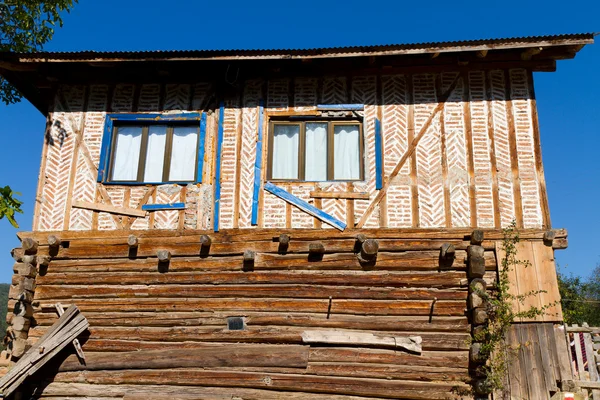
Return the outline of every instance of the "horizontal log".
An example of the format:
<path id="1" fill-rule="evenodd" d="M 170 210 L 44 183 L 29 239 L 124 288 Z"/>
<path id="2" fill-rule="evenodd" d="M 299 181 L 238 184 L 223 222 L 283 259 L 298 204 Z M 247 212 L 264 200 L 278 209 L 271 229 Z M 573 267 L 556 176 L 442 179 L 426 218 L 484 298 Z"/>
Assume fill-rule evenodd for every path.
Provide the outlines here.
<path id="1" fill-rule="evenodd" d="M 100 285 L 38 285 L 34 299 L 42 301 L 49 299 L 110 298 L 138 298 L 145 297 L 160 298 L 164 297 L 205 298 L 225 298 L 229 297 L 250 298 L 286 298 L 309 299 L 324 299 L 330 296 L 335 299 L 409 300 L 431 300 L 435 298 L 439 300 L 465 300 L 468 293 L 464 290 L 414 288 L 326 286 L 318 285 L 264 285 L 255 285 Z"/>
<path id="2" fill-rule="evenodd" d="M 242 312 L 235 315 L 244 317 L 247 326 L 255 327 L 281 326 L 339 328 L 381 331 L 445 332 L 470 332 L 470 327 L 466 317 L 435 317 L 430 320 L 429 316 L 371 316 L 337 315 L 331 316 L 328 320 L 323 314 L 280 313 L 264 312 Z M 86 312 L 86 317 L 92 326 L 101 327 L 108 326 L 135 327 L 210 326 L 223 328 L 228 317 L 232 316 L 234 312 L 167 312 Z M 49 326 L 58 318 L 53 311 L 35 313 L 36 324 L 40 326 Z"/>
<path id="3" fill-rule="evenodd" d="M 273 345 L 228 345 L 230 346 L 208 347 L 189 349 L 170 349 L 112 353 L 98 353 L 86 351 L 86 361 L 84 366 L 74 354 L 69 357 L 59 366 L 59 371 L 104 370 L 142 369 L 161 369 L 198 367 L 202 368 L 221 367 L 269 367 L 306 368 L 308 364 L 308 357 L 309 347 L 296 345 L 277 346 Z"/>
<path id="4" fill-rule="evenodd" d="M 146 211 L 141 210 L 133 208 L 123 207 L 118 207 L 111 205 L 107 204 L 95 203 L 80 201 L 73 201 L 71 205 L 75 208 L 79 208 L 89 210 L 107 212 L 107 213 L 130 216 L 143 218 L 147 215 Z M 63 237 L 62 235 L 59 237 Z"/>
<path id="5" fill-rule="evenodd" d="M 269 272 L 250 272 L 241 272 L 171 273 L 164 274 L 154 273 L 95 273 L 92 280 L 87 274 L 49 273 L 44 276 L 38 276 L 36 282 L 39 285 L 85 284 L 94 285 L 118 284 L 122 285 L 143 283 L 148 285 L 157 284 L 273 284 L 297 284 L 357 286 L 416 287 L 445 288 L 467 286 L 460 281 L 466 278 L 466 272 L 399 272 L 377 271 L 325 271 L 313 272 L 295 271 L 281 272 L 277 271 Z"/>
<path id="6" fill-rule="evenodd" d="M 465 390 L 468 386 L 460 382 L 426 382 L 381 380 L 360 378 L 329 377 L 312 375 L 274 374 L 246 372 L 235 372 L 213 371 L 205 369 L 179 369 L 173 370 L 99 371 L 68 372 L 58 373 L 55 378 L 55 382 L 73 382 L 101 384 L 135 384 L 142 385 L 151 384 L 190 385 L 211 386 L 217 382 L 222 386 L 280 390 L 332 394 L 340 394 L 366 396 L 400 399 L 447 399 L 451 391 L 461 387 Z"/>
<path id="7" fill-rule="evenodd" d="M 227 400 L 235 399 L 278 400 L 323 400 L 323 395 L 303 392 L 299 392 L 238 388 L 221 388 L 196 386 L 154 385 L 137 385 L 117 384 L 109 385 L 78 383 L 51 382 L 45 386 L 40 399 L 59 399 L 77 397 L 83 397 L 87 399 L 106 398 L 129 400 Z M 328 394 L 327 400 L 369 400 L 373 398 Z"/>
<path id="8" fill-rule="evenodd" d="M 374 348 L 391 348 L 420 354 L 422 351 L 422 337 L 410 335 L 401 336 L 383 335 L 377 333 L 352 331 L 336 329 L 329 329 L 327 330 L 321 329 L 319 330 L 304 330 L 301 335 L 303 343 L 318 345 L 356 346 Z"/>
<path id="9" fill-rule="evenodd" d="M 237 312 L 250 311 L 307 312 L 328 313 L 329 305 L 328 299 L 273 299 L 211 298 L 197 299 L 175 298 L 143 298 L 121 299 L 106 298 L 108 299 L 77 299 L 77 306 L 82 312 L 93 311 L 97 312 L 126 311 L 189 311 L 194 310 L 213 311 L 233 311 Z M 341 299 L 332 301 L 330 312 L 332 315 L 339 314 L 370 315 L 431 315 L 431 301 L 423 300 L 406 300 L 402 301 L 384 300 L 363 300 Z M 459 316 L 464 315 L 466 304 L 464 300 L 438 300 L 433 311 L 433 315 L 442 316 Z M 49 299 L 39 305 L 43 309 L 52 309 L 55 303 L 60 302 L 66 307 L 70 302 L 57 299 Z"/>
<path id="10" fill-rule="evenodd" d="M 372 378 L 395 379 L 425 381 L 461 381 L 466 382 L 470 380 L 469 372 L 467 368 L 457 368 L 452 366 L 440 367 L 435 367 L 407 365 L 370 364 L 362 363 L 319 363 L 315 362 L 308 365 L 307 373 L 316 375 Z"/>
<path id="11" fill-rule="evenodd" d="M 130 256 L 129 246 L 126 241 L 97 240 L 79 243 L 73 243 L 67 248 L 62 249 L 54 258 L 58 259 L 81 258 L 126 258 Z M 140 239 L 135 257 L 155 257 L 158 250 L 169 251 L 173 257 L 196 256 L 201 255 L 201 245 L 198 241 L 190 242 L 172 240 L 173 236 L 160 241 L 154 240 Z M 456 249 L 464 250 L 469 246 L 469 242 L 460 240 L 453 241 L 435 240 L 377 239 L 379 243 L 379 250 L 383 252 L 415 251 L 420 250 L 438 250 L 445 242 L 454 245 Z M 257 253 L 279 253 L 279 241 L 255 241 L 251 240 L 244 242 L 217 242 L 213 240 L 210 249 L 210 255 L 242 255 L 247 251 L 253 251 Z M 325 253 L 353 253 L 355 249 L 355 238 L 350 239 L 341 239 L 319 240 L 325 249 Z M 313 242 L 297 240 L 294 238 L 289 244 L 286 253 L 310 253 L 310 246 Z M 49 255 L 49 246 L 43 246 L 38 249 L 38 255 Z M 482 244 L 488 251 L 494 249 L 495 243 L 491 241 L 487 241 Z"/>
<path id="12" fill-rule="evenodd" d="M 322 259 L 308 261 L 308 257 L 303 254 L 282 254 L 258 253 L 255 258 L 254 267 L 255 271 L 262 270 L 363 270 L 364 268 L 353 253 L 345 253 L 325 254 Z M 53 260 L 49 273 L 62 272 L 76 273 L 115 272 L 152 272 L 156 271 L 157 260 L 153 258 L 133 259 L 83 259 Z M 436 271 L 440 270 L 439 261 L 439 251 L 408 251 L 404 252 L 379 252 L 376 265 L 369 266 L 369 270 L 420 271 Z M 171 260 L 169 268 L 170 272 L 199 271 L 238 271 L 242 269 L 239 256 L 211 256 L 206 258 L 190 257 L 179 257 Z M 466 251 L 458 250 L 454 261 L 451 267 L 444 267 L 444 270 L 465 270 Z M 485 260 L 486 270 L 496 270 L 496 260 L 493 252 L 486 252 Z"/>
<path id="13" fill-rule="evenodd" d="M 344 238 L 353 239 L 360 233 L 379 239 L 387 238 L 402 239 L 452 239 L 465 240 L 469 238 L 472 232 L 472 228 L 408 228 L 398 229 L 394 228 L 352 229 L 348 228 L 343 232 L 318 229 L 287 229 L 283 232 L 279 227 L 275 229 L 220 229 L 219 233 L 211 230 L 191 230 L 177 231 L 177 240 L 184 241 L 197 242 L 199 236 L 204 234 L 212 237 L 214 242 L 243 242 L 261 240 L 275 240 L 282 232 L 287 234 L 295 240 L 336 239 Z M 47 245 L 47 237 L 52 234 L 72 242 L 85 240 L 110 239 L 122 240 L 125 244 L 128 234 L 135 234 L 142 238 L 153 238 L 157 240 L 174 239 L 173 230 L 164 230 L 157 229 L 144 231 L 134 230 L 78 231 L 19 232 L 18 237 L 22 240 L 26 238 L 32 238 L 38 241 L 40 245 Z M 519 236 L 521 240 L 543 240 L 546 229 L 519 229 Z M 484 233 L 486 240 L 502 240 L 504 234 L 501 229 L 481 229 Z M 557 238 L 567 238 L 567 229 L 554 229 Z"/>
<path id="14" fill-rule="evenodd" d="M 258 343 L 281 344 L 304 344 L 302 334 L 306 331 L 306 327 L 281 327 L 277 326 L 263 327 L 248 326 L 245 330 L 226 330 L 224 326 L 216 328 L 212 326 L 202 327 L 187 327 L 183 326 L 167 327 L 93 327 L 89 329 L 89 340 L 109 340 L 121 338 L 126 338 L 130 341 L 154 341 L 159 337 L 163 346 L 173 349 L 182 349 L 181 342 L 188 342 L 186 348 L 194 349 L 199 342 L 228 343 Z M 386 337 L 391 336 L 405 337 L 410 336 L 418 336 L 422 338 L 422 348 L 427 351 L 442 350 L 467 350 L 469 337 L 468 333 L 456 333 L 446 332 L 443 336 L 436 332 L 395 332 L 361 331 L 337 329 L 338 333 L 357 334 Z M 30 330 L 29 335 L 30 340 L 40 337 L 47 329 L 47 327 L 35 327 Z M 83 346 L 84 351 L 109 351 L 101 349 L 90 349 L 86 342 Z M 365 344 L 356 344 L 356 346 L 366 347 L 382 347 Z M 152 348 L 145 348 L 146 351 Z"/>

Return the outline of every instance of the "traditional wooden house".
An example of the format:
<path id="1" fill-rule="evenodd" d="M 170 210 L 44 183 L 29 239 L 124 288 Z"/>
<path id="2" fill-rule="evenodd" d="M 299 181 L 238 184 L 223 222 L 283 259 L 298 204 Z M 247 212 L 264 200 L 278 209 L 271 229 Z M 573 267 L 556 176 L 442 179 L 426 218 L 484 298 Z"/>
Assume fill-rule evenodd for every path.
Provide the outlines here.
<path id="1" fill-rule="evenodd" d="M 359 399 L 374 398 L 441 399 L 458 395 L 484 379 L 477 374 L 471 332 L 486 321 L 485 308 L 469 299 L 469 284 L 492 287 L 501 257 L 502 228 L 514 221 L 520 232 L 520 256 L 532 262 L 530 268 L 514 271 L 514 293 L 545 289 L 527 302 L 552 305 L 547 314 L 522 323 L 512 334 L 535 345 L 522 348 L 508 386 L 518 398 L 546 398 L 570 379 L 556 349 L 566 346 L 554 324 L 562 320 L 552 250 L 566 247 L 566 231 L 551 227 L 544 176 L 532 72 L 555 70 L 556 60 L 573 58 L 584 45 L 594 42 L 591 34 L 379 46 L 293 50 L 0 53 L 0 73 L 47 117 L 32 233 L 20 232 L 9 305 L 8 352 L 12 363 L 27 354 L 45 352 L 44 346 L 25 353 L 58 320 L 61 307 L 76 305 L 90 325 L 78 339 L 86 361 L 78 360 L 74 346 L 66 346 L 17 389 L 36 398 L 85 399 Z"/>

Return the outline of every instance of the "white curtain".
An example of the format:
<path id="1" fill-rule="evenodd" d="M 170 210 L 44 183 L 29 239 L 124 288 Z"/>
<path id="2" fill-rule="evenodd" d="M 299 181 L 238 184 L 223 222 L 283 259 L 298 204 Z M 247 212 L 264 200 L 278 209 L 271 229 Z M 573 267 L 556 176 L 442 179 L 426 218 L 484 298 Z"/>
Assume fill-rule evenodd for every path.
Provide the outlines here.
<path id="1" fill-rule="evenodd" d="M 167 126 L 163 125 L 150 125 L 148 133 L 148 142 L 146 156 L 146 162 L 144 174 L 144 182 L 153 183 L 162 182 L 163 178 L 164 155 L 166 142 Z"/>
<path id="2" fill-rule="evenodd" d="M 305 181 L 327 181 L 327 123 L 306 123 L 306 138 L 305 161 Z"/>
<path id="3" fill-rule="evenodd" d="M 298 179 L 298 166 L 299 144 L 299 139 L 300 125 L 275 125 L 273 135 L 273 146 L 272 179 Z"/>
<path id="4" fill-rule="evenodd" d="M 115 148 L 114 161 L 112 175 L 112 180 L 117 181 L 134 181 L 137 179 L 138 167 L 142 134 L 142 127 L 138 126 L 123 126 L 117 128 L 117 134 Z"/>
<path id="5" fill-rule="evenodd" d="M 196 165 L 196 156 L 198 144 L 198 127 L 173 127 L 173 140 L 170 167 L 169 176 L 169 181 L 192 181 L 195 179 Z"/>
<path id="6" fill-rule="evenodd" d="M 360 179 L 360 160 L 359 125 L 334 125 L 334 179 L 339 180 L 356 180 Z"/>

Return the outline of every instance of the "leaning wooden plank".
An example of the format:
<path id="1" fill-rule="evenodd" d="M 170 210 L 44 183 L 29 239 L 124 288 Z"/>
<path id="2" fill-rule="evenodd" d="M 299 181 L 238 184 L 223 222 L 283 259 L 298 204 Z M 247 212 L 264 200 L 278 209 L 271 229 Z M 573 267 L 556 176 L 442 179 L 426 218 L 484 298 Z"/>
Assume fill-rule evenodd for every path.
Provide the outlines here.
<path id="1" fill-rule="evenodd" d="M 303 343 L 347 345 L 357 346 L 355 345 L 400 349 L 419 354 L 422 352 L 422 340 L 421 336 L 410 336 L 406 337 L 392 336 L 377 336 L 371 333 L 340 330 L 335 329 L 333 330 L 305 330 L 302 334 Z"/>
<path id="2" fill-rule="evenodd" d="M 301 210 L 342 231 L 346 228 L 346 224 L 321 210 L 320 210 L 286 191 L 267 181 L 264 186 L 265 189 L 274 195 L 295 206 Z"/>
<path id="3" fill-rule="evenodd" d="M 365 192 L 337 192 L 315 191 L 310 191 L 310 198 L 322 198 L 345 199 L 364 199 L 368 200 L 370 197 L 369 193 Z"/>
<path id="4" fill-rule="evenodd" d="M 78 339 L 74 339 L 72 342 L 77 354 L 79 358 L 80 363 L 85 364 L 85 356 L 81 347 L 81 345 Z M 63 306 L 59 303 L 58 302 L 55 306 L 59 317 L 63 315 L 64 311 Z"/>
<path id="5" fill-rule="evenodd" d="M 123 215 L 138 217 L 142 218 L 146 217 L 146 211 L 131 208 L 121 207 L 116 207 L 112 205 L 79 201 L 73 201 L 73 207 L 78 208 L 97 211 L 107 212 L 107 213 Z"/>
<path id="6" fill-rule="evenodd" d="M 144 211 L 150 211 L 171 210 L 181 210 L 185 209 L 185 203 L 181 202 L 177 202 L 179 203 L 159 204 L 147 204 L 143 205 L 141 209 Z"/>
<path id="7" fill-rule="evenodd" d="M 85 318 L 79 311 L 76 306 L 71 306 L 47 332 L 40 339 L 15 365 L 0 381 L 0 390 L 2 390 L 4 397 L 8 396 L 18 388 L 23 382 L 27 378 L 32 375 L 89 327 L 89 324 Z"/>
<path id="8" fill-rule="evenodd" d="M 371 215 L 375 208 L 386 194 L 389 187 L 394 179 L 398 174 L 408 159 L 415 151 L 421 139 L 429 129 L 435 117 L 444 107 L 445 103 L 456 87 L 461 75 L 459 73 L 446 92 L 439 98 L 439 102 L 423 125 L 418 133 L 412 141 L 407 149 L 389 176 L 384 179 L 383 185 L 374 200 L 371 202 L 356 226 L 358 228 L 362 228 Z"/>

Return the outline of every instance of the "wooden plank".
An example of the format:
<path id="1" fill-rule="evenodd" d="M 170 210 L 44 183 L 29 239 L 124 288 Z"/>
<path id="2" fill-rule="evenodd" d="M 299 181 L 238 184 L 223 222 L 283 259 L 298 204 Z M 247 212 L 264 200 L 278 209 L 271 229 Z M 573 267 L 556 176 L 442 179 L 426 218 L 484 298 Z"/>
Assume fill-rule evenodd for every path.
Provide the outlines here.
<path id="1" fill-rule="evenodd" d="M 533 137 L 537 178 L 539 185 L 540 199 L 542 214 L 543 228 L 551 228 L 551 223 L 547 192 L 545 178 L 544 169 L 542 159 L 542 154 L 540 132 L 538 116 L 536 99 L 533 81 L 533 74 L 531 70 L 528 70 L 528 83 L 531 113 L 533 133 Z"/>
<path id="2" fill-rule="evenodd" d="M 463 72 L 463 110 L 465 129 L 465 137 L 466 147 L 467 165 L 469 181 L 470 226 L 475 227 L 479 226 L 477 219 L 477 202 L 475 186 L 474 157 L 471 116 L 470 103 L 470 84 L 468 74 L 468 72 Z"/>
<path id="3" fill-rule="evenodd" d="M 197 163 L 196 182 L 199 183 L 203 181 L 203 176 L 205 152 L 206 145 L 205 143 L 206 139 L 207 117 L 205 112 L 201 112 L 199 132 Z"/>
<path id="4" fill-rule="evenodd" d="M 383 185 L 383 156 L 381 124 L 381 120 L 377 117 L 375 120 L 375 171 L 376 190 L 382 189 Z"/>
<path id="5" fill-rule="evenodd" d="M 260 99 L 258 109 L 258 122 L 257 133 L 256 154 L 254 170 L 254 178 L 253 195 L 252 206 L 251 225 L 255 226 L 258 225 L 258 216 L 259 196 L 262 179 L 262 164 L 263 150 L 262 146 L 263 142 L 264 109 L 264 103 L 262 99 Z"/>
<path id="6" fill-rule="evenodd" d="M 516 354 L 512 353 L 508 356 L 513 358 L 510 361 L 510 367 L 508 370 L 509 386 L 505 387 L 505 391 L 509 391 L 510 398 L 522 399 L 527 397 L 526 383 L 522 380 L 526 379 L 526 374 L 520 369 L 519 353 L 517 349 Z M 517 325 L 513 325 L 507 330 L 506 337 L 507 343 L 510 347 L 509 350 L 512 351 L 519 348 L 520 344 L 520 340 L 517 331 L 520 327 Z"/>
<path id="7" fill-rule="evenodd" d="M 345 223 L 322 211 L 282 189 L 269 182 L 264 184 L 264 189 L 276 196 L 293 205 L 312 216 L 315 217 L 339 230 L 343 231 L 346 227 Z"/>
<path id="8" fill-rule="evenodd" d="M 214 189 L 213 216 L 213 228 L 214 232 L 219 232 L 220 201 L 221 193 L 221 158 L 224 130 L 223 126 L 224 124 L 224 104 L 223 100 L 220 104 L 219 117 L 218 131 L 215 164 L 215 174 L 213 183 Z"/>
<path id="9" fill-rule="evenodd" d="M 440 140 L 441 156 L 442 181 L 443 183 L 443 195 L 444 203 L 443 201 L 445 224 L 446 227 L 452 227 L 452 220 L 451 211 L 452 213 L 450 190 L 448 178 L 448 171 L 447 148 L 446 139 L 445 116 L 445 105 L 441 109 L 439 113 Z M 435 91 L 436 98 L 440 98 L 442 95 L 442 73 L 436 75 L 435 80 Z M 461 76 L 463 80 L 463 84 L 466 84 L 464 78 Z"/>
<path id="10" fill-rule="evenodd" d="M 535 267 L 539 289 L 545 291 L 538 294 L 541 306 L 549 306 L 543 316 L 543 320 L 547 322 L 561 322 L 563 319 L 562 308 L 560 302 L 560 296 L 556 272 L 556 268 L 554 260 L 554 250 L 543 243 L 532 243 L 531 244 L 534 258 L 532 261 Z"/>
<path id="11" fill-rule="evenodd" d="M 544 324 L 536 324 L 532 327 L 537 330 L 538 345 L 536 356 L 539 354 L 539 365 L 542 371 L 547 390 L 555 392 L 559 390 L 557 382 L 561 380 L 555 376 L 555 361 L 553 357 L 557 350 L 555 346 L 551 346 L 546 334 L 546 327 L 553 325 L 549 323 Z"/>
<path id="12" fill-rule="evenodd" d="M 575 365 L 574 378 L 582 380 L 588 380 L 584 370 L 583 352 L 581 344 L 581 339 L 580 337 L 581 333 L 573 333 L 573 343 L 575 348 L 575 352 L 576 356 L 575 361 L 576 361 Z M 574 326 L 578 326 L 575 323 Z"/>
<path id="13" fill-rule="evenodd" d="M 73 339 L 72 343 L 76 351 L 78 357 L 78 361 L 81 365 L 81 363 L 85 364 L 86 359 L 82 349 L 80 343 L 78 339 Z M 58 303 L 54 305 L 56 309 L 59 317 L 63 315 L 64 313 L 64 309 L 60 303 Z"/>
<path id="14" fill-rule="evenodd" d="M 571 361 L 571 349 L 567 334 L 565 330 L 565 326 L 561 324 L 558 324 L 553 327 L 554 338 L 554 342 L 556 346 L 557 352 L 558 365 L 560 373 L 560 380 L 563 381 L 573 380 L 575 376 L 573 368 L 573 364 Z"/>
<path id="15" fill-rule="evenodd" d="M 354 200 L 352 199 L 346 199 L 346 222 L 347 226 L 354 227 L 355 219 L 355 213 Z M 348 193 L 354 193 L 354 183 L 349 181 L 346 185 L 347 194 Z"/>
<path id="16" fill-rule="evenodd" d="M 438 99 L 439 103 L 433 110 L 428 118 L 425 122 L 416 136 L 412 141 L 403 155 L 398 162 L 394 169 L 389 176 L 385 178 L 383 186 L 373 201 L 369 205 L 361 218 L 357 224 L 357 228 L 362 228 L 371 215 L 375 208 L 386 194 L 389 187 L 404 165 L 407 159 L 414 153 L 419 142 L 428 130 L 437 114 L 443 109 L 445 102 L 455 89 L 460 78 L 460 74 L 459 74 L 444 94 Z"/>
<path id="17" fill-rule="evenodd" d="M 136 217 L 146 217 L 146 211 L 125 207 L 116 207 L 111 205 L 98 203 L 93 203 L 81 201 L 74 201 L 72 205 L 76 208 L 80 208 L 89 210 L 100 211 L 115 214 L 131 216 Z"/>
<path id="18" fill-rule="evenodd" d="M 361 332 L 355 332 L 340 330 L 307 330 L 302 333 L 302 339 L 303 343 L 316 344 L 341 345 L 368 347 L 378 347 L 400 349 L 413 353 L 421 354 L 422 350 L 422 338 L 419 336 L 410 336 L 406 337 L 396 336 L 377 336 L 371 333 Z"/>
<path id="19" fill-rule="evenodd" d="M 411 203 L 412 225 L 413 228 L 418 228 L 420 225 L 419 218 L 419 199 L 417 175 L 417 162 L 416 155 L 414 152 L 410 157 L 410 169 L 411 191 Z M 406 85 L 407 113 L 407 142 L 412 143 L 415 132 L 414 109 L 413 77 L 412 75 L 411 75 L 406 75 Z"/>
<path id="20" fill-rule="evenodd" d="M 176 202 L 178 203 L 160 204 L 146 204 L 142 205 L 141 210 L 151 212 L 149 211 L 171 210 L 180 210 L 185 209 L 185 203 L 181 202 Z"/>
<path id="21" fill-rule="evenodd" d="M 513 312 L 517 313 L 521 311 L 521 305 L 516 299 L 520 292 L 519 287 L 519 281 L 514 266 L 509 266 L 508 276 L 509 284 L 508 292 L 512 297 L 512 306 Z M 495 242 L 496 246 L 495 250 L 498 264 L 498 268 L 499 272 L 503 270 L 504 266 L 503 265 L 506 255 L 502 242 Z M 519 322 L 521 322 L 521 318 L 518 318 Z"/>
<path id="22" fill-rule="evenodd" d="M 531 242 L 521 241 L 516 244 L 517 253 L 516 256 L 517 260 L 528 262 L 528 266 L 520 264 L 513 267 L 515 271 L 518 284 L 518 289 L 519 295 L 525 295 L 529 293 L 536 292 L 542 289 L 538 280 L 537 266 L 535 260 L 534 250 Z M 543 306 L 540 295 L 536 293 L 525 297 L 519 306 L 521 312 L 526 312 L 533 307 L 539 310 Z M 522 318 L 522 322 L 534 322 L 532 321 L 542 322 L 545 318 L 541 315 L 537 315 L 533 318 Z"/>
<path id="23" fill-rule="evenodd" d="M 350 192 L 352 191 L 344 192 L 338 192 L 316 191 L 310 191 L 310 198 L 322 198 L 345 199 L 364 199 L 368 200 L 370 198 L 370 194 L 366 192 Z"/>
<path id="24" fill-rule="evenodd" d="M 148 188 L 146 192 L 142 198 L 140 200 L 136 208 L 141 210 L 143 205 L 147 204 L 147 203 L 151 196 L 155 193 L 156 189 L 155 185 L 152 187 Z M 124 224 L 124 229 L 128 230 L 135 221 L 135 219 L 131 218 Z"/>

